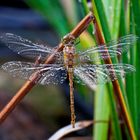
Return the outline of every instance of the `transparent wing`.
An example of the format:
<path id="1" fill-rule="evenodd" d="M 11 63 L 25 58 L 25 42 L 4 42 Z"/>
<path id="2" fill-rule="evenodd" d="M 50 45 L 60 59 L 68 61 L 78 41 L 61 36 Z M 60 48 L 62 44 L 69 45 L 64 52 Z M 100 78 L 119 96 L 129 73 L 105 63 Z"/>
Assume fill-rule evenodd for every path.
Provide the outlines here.
<path id="1" fill-rule="evenodd" d="M 67 77 L 67 72 L 65 68 L 61 65 L 60 67 L 56 66 L 55 65 L 55 69 L 54 67 L 49 67 L 49 71 L 48 69 L 47 71 L 45 67 L 42 71 L 44 71 L 42 74 L 42 75 L 38 82 L 39 83 L 43 85 L 53 84 L 54 85 L 58 84 L 62 84 L 65 80 Z"/>
<path id="2" fill-rule="evenodd" d="M 83 82 L 90 85 L 97 84 L 104 84 L 104 83 L 112 81 L 116 79 L 124 77 L 126 73 L 134 72 L 135 70 L 135 69 L 132 65 L 126 64 L 105 64 L 103 65 L 87 65 L 77 66 L 74 70 L 74 75 L 75 75 L 77 79 L 76 80 L 78 83 L 81 82 L 79 83 Z"/>
<path id="3" fill-rule="evenodd" d="M 30 41 L 19 36 L 15 35 L 11 33 L 4 33 L 0 36 L 0 40 L 7 45 L 10 49 L 19 54 L 25 57 L 26 57 L 30 58 L 35 59 L 39 56 L 41 56 L 41 60 L 44 61 L 47 57 L 49 55 L 53 53 L 54 51 L 54 49 L 51 49 L 46 46 L 42 45 L 36 44 Z M 62 57 L 62 54 L 57 53 L 56 56 L 56 58 Z"/>
<path id="4" fill-rule="evenodd" d="M 40 71 L 39 75 L 40 79 L 35 82 L 42 84 L 43 85 L 52 84 L 56 84 L 63 83 L 63 82 L 67 77 L 67 73 L 65 69 L 62 65 L 56 64 L 40 64 L 36 65 L 33 63 L 26 62 L 14 61 L 10 61 L 12 62 L 8 62 L 2 65 L 2 69 L 4 70 L 14 77 L 17 77 L 23 79 L 30 80 L 32 76 L 32 74 L 36 72 L 36 71 Z"/>
<path id="5" fill-rule="evenodd" d="M 116 41 L 112 41 L 105 45 L 98 46 L 87 50 L 88 51 L 82 52 L 80 53 L 79 56 L 80 61 L 85 62 L 90 62 L 88 61 L 94 62 L 99 61 L 103 59 L 108 59 L 109 56 L 107 54 L 108 51 L 110 55 L 110 57 L 114 57 L 120 55 L 124 52 L 127 52 L 130 47 L 134 45 L 134 44 L 139 38 L 136 36 L 132 34 L 133 35 L 128 35 L 120 38 L 120 39 Z M 106 47 L 107 49 L 104 48 Z"/>

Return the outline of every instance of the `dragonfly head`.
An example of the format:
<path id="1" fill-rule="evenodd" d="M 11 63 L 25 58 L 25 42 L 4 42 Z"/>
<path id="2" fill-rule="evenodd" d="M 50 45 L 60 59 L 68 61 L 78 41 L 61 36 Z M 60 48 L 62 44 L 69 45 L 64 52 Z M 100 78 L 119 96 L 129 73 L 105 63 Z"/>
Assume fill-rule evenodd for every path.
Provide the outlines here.
<path id="1" fill-rule="evenodd" d="M 63 37 L 61 42 L 62 42 L 64 46 L 73 47 L 75 43 L 75 39 L 76 41 L 75 37 L 70 34 L 68 34 Z"/>

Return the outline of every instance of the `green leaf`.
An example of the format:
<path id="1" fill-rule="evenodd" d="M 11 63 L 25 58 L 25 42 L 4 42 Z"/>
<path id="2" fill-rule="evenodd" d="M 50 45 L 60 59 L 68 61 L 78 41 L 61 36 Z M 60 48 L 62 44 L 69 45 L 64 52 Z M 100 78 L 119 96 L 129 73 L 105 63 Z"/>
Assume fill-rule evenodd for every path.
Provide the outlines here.
<path id="1" fill-rule="evenodd" d="M 95 99 L 94 112 L 95 116 L 94 114 L 94 120 L 96 121 L 100 120 L 103 121 L 107 121 L 107 123 L 98 123 L 94 124 L 94 139 L 97 140 L 106 140 L 108 136 L 108 127 L 109 121 L 110 117 L 109 119 L 110 109 L 108 99 L 107 87 L 106 89 L 105 85 L 99 85 L 97 88 L 97 90 L 95 94 Z"/>
<path id="2" fill-rule="evenodd" d="M 135 48 L 134 55 L 131 57 L 135 57 L 135 63 L 136 69 L 135 78 L 134 85 L 132 85 L 136 88 L 135 89 L 133 97 L 133 101 L 132 101 L 134 104 L 132 108 L 133 117 L 134 124 L 137 135 L 138 137 L 138 131 L 140 128 L 139 123 L 138 125 L 139 119 L 138 119 L 140 116 L 140 109 L 139 111 L 138 106 L 140 106 L 140 93 L 139 95 L 140 91 L 139 80 L 140 75 L 139 70 L 140 72 L 140 54 L 139 56 L 140 48 L 140 40 L 139 40 L 136 45 L 136 50 Z M 130 25 L 131 32 L 134 32 L 134 29 L 136 34 L 139 38 L 140 36 L 140 9 L 139 11 L 140 7 L 140 1 L 138 0 L 131 0 L 132 8 L 130 9 L 131 11 L 131 16 L 134 16 L 133 17 L 132 19 L 132 17 L 131 18 L 131 22 L 130 24 L 131 26 Z M 134 21 L 133 19 L 134 18 Z"/>
<path id="3" fill-rule="evenodd" d="M 99 18 L 101 25 L 104 35 L 106 42 L 109 42 L 111 40 L 111 36 L 108 24 L 106 15 L 104 7 L 102 0 L 92 0 L 93 5 L 97 6 L 96 7 Z"/>

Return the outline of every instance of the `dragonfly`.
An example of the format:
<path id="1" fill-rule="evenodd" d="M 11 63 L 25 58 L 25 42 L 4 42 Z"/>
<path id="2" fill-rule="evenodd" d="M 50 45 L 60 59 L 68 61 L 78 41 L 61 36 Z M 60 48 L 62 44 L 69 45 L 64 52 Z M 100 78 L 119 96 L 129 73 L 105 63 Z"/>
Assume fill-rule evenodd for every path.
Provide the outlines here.
<path id="1" fill-rule="evenodd" d="M 110 41 L 109 43 L 93 47 L 85 51 L 79 52 L 76 51 L 75 46 L 76 39 L 72 36 L 72 40 L 68 42 L 65 40 L 65 36 L 62 40 L 64 47 L 63 51 L 55 53 L 54 59 L 53 63 L 49 64 L 44 64 L 44 61 L 55 51 L 53 49 L 41 44 L 34 43 L 26 39 L 14 34 L 10 33 L 4 33 L 0 38 L 0 40 L 8 46 L 12 50 L 20 55 L 35 60 L 33 61 L 39 60 L 39 63 L 16 61 L 7 62 L 2 65 L 2 69 L 7 72 L 14 77 L 17 77 L 28 80 L 32 80 L 33 75 L 36 73 L 40 76 L 33 82 L 44 85 L 54 84 L 52 85 L 61 84 L 68 78 L 69 79 L 70 93 L 70 101 L 71 119 L 71 123 L 74 128 L 75 126 L 75 120 L 76 118 L 74 106 L 74 96 L 73 92 L 74 86 L 74 81 L 80 83 L 88 84 L 90 86 L 100 84 L 104 84 L 107 82 L 113 81 L 117 79 L 126 76 L 124 75 L 131 72 L 135 72 L 135 67 L 129 64 L 120 63 L 114 64 L 95 64 L 98 62 L 121 55 L 129 50 L 129 48 L 133 46 L 138 39 L 138 37 L 132 34 L 124 36 L 114 41 Z"/>

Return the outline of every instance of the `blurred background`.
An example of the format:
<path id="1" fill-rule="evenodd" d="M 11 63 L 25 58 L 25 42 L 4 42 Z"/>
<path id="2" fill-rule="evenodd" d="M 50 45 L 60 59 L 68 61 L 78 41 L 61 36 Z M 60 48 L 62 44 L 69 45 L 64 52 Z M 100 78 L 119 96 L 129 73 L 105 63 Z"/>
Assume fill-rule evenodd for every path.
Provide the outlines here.
<path id="1" fill-rule="evenodd" d="M 53 0 L 48 0 L 45 2 L 37 5 L 45 6 L 46 10 L 43 15 L 38 8 L 36 11 L 32 1 L 16 0 L 0 0 L 0 33 L 11 33 L 15 34 L 39 44 L 47 45 L 49 47 L 56 47 L 59 43 L 64 35 L 71 31 L 74 26 L 82 19 L 83 15 L 78 1 L 69 1 L 59 0 L 61 1 Z M 36 85 L 21 102 L 8 117 L 2 124 L 0 128 L 0 140 L 37 140 L 46 139 L 54 133 L 54 132 L 62 127 L 70 124 L 70 117 L 69 94 L 69 85 L 67 79 L 66 82 L 61 85 L 54 86 L 48 85 L 49 86 Z M 15 94 L 21 88 L 25 81 L 17 78 L 14 78 L 2 71 L 0 71 L 0 109 L 2 109 Z M 92 119 L 93 114 L 92 99 L 92 95 L 90 89 L 85 97 L 84 92 L 80 94 L 80 91 L 85 90 L 90 88 L 81 86 L 81 89 L 74 89 L 75 96 L 76 120 Z M 21 56 L 13 52 L 4 44 L 0 41 L 0 62 L 1 66 L 4 62 L 17 60 L 21 61 L 29 61 Z M 91 135 L 91 129 L 86 129 L 88 130 L 75 132 L 73 135 L 82 136 Z"/>

